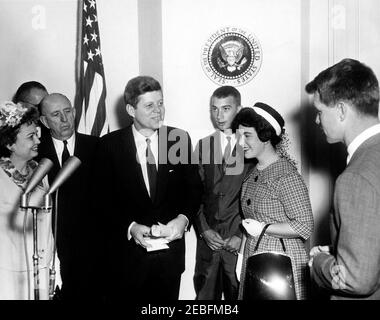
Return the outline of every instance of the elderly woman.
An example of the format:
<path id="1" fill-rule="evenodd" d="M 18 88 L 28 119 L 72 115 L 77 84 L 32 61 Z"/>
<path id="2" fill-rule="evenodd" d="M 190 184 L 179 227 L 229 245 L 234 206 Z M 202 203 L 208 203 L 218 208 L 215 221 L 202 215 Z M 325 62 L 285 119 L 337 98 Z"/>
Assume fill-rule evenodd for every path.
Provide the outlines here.
<path id="1" fill-rule="evenodd" d="M 32 215 L 29 210 L 20 210 L 20 197 L 38 163 L 32 159 L 38 155 L 39 129 L 36 125 L 38 118 L 38 113 L 37 109 L 26 104 L 8 102 L 0 103 L 0 245 L 0 300 L 13 300 L 34 299 L 33 252 L 33 240 Z M 51 228 L 51 213 L 44 210 L 39 210 L 37 215 L 39 280 L 39 299 L 48 299 L 48 289 L 49 267 L 52 258 L 53 240 Z M 48 187 L 46 178 L 30 193 L 29 205 L 40 207 Z"/>
<path id="2" fill-rule="evenodd" d="M 248 176 L 242 185 L 241 204 L 245 219 L 242 223 L 247 232 L 246 242 L 242 244 L 240 262 L 242 262 L 239 298 L 244 300 L 244 284 L 247 259 L 253 254 L 258 238 L 264 227 L 269 224 L 261 241 L 257 252 L 268 251 L 283 252 L 279 238 L 283 239 L 286 249 L 286 254 L 291 257 L 297 299 L 305 299 L 306 295 L 308 255 L 304 247 L 305 242 L 311 235 L 314 222 L 307 188 L 296 168 L 292 159 L 290 159 L 285 149 L 286 141 L 283 119 L 279 113 L 268 105 L 257 102 L 253 108 L 243 108 L 236 116 L 233 123 L 233 129 L 238 129 L 244 140 L 244 155 L 246 159 L 257 158 L 257 167 Z"/>

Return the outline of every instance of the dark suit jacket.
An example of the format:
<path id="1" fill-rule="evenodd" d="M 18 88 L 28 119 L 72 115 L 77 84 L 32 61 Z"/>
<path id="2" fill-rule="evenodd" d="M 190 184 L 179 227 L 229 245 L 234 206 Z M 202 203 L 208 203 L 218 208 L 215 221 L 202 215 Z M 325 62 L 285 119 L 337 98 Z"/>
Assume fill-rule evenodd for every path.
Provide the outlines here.
<path id="1" fill-rule="evenodd" d="M 127 231 L 132 221 L 149 227 L 158 222 L 165 224 L 181 214 L 186 215 L 190 221 L 199 208 L 200 201 L 201 185 L 197 171 L 197 166 L 190 164 L 192 151 L 190 138 L 184 130 L 164 126 L 159 129 L 159 157 L 157 195 L 155 201 L 152 201 L 147 191 L 143 178 L 141 167 L 137 159 L 136 147 L 131 125 L 123 129 L 109 133 L 101 139 L 97 157 L 98 195 L 96 199 L 99 215 L 99 232 L 103 232 L 106 245 L 106 268 L 111 270 L 111 274 L 116 274 L 114 281 L 107 279 L 108 285 L 112 286 L 110 295 L 119 291 L 126 290 L 132 286 L 137 286 L 144 281 L 152 268 L 160 267 L 164 270 L 169 270 L 173 274 L 180 274 L 184 271 L 185 245 L 184 237 L 169 244 L 170 249 L 162 250 L 152 254 L 136 244 L 133 239 L 127 240 Z M 181 158 L 172 158 L 180 154 Z"/>
<path id="2" fill-rule="evenodd" d="M 244 156 L 242 148 L 237 143 L 233 150 L 230 159 L 235 161 L 226 165 L 222 165 L 222 156 L 220 131 L 216 131 L 215 133 L 199 141 L 196 149 L 199 153 L 200 162 L 199 171 L 203 185 L 202 207 L 197 216 L 195 222 L 199 234 L 209 229 L 215 230 L 224 238 L 236 235 L 241 237 L 241 231 L 240 227 L 241 221 L 241 212 L 239 203 L 241 186 L 244 178 L 249 170 L 253 167 L 253 163 L 244 163 Z"/>
<path id="3" fill-rule="evenodd" d="M 333 244 L 333 251 L 331 255 L 320 253 L 314 258 L 312 272 L 313 277 L 319 286 L 329 290 L 334 300 L 349 299 L 380 299 L 380 167 L 380 133 L 365 141 L 355 152 L 347 167 L 337 180 L 334 195 L 334 212 L 331 218 L 331 232 Z M 332 287 L 332 271 L 337 266 L 341 266 L 344 285 L 340 288 Z"/>
<path id="4" fill-rule="evenodd" d="M 90 200 L 89 188 L 93 162 L 99 138 L 97 137 L 76 133 L 76 137 L 74 151 L 74 155 L 81 160 L 81 164 L 78 168 L 67 181 L 63 183 L 59 189 L 58 202 L 57 252 L 61 265 L 61 272 L 63 283 L 63 289 L 67 289 L 67 295 L 71 297 L 80 293 L 79 285 L 84 282 L 78 280 L 79 273 L 88 266 L 87 258 L 90 253 L 89 235 L 87 232 L 90 228 L 92 217 L 89 210 Z M 48 174 L 49 185 L 53 182 L 57 174 L 61 168 L 54 146 L 53 141 L 50 134 L 41 136 L 41 142 L 39 146 L 39 153 L 38 158 L 48 158 L 53 161 L 53 167 Z M 53 201 L 56 197 L 53 193 Z"/>

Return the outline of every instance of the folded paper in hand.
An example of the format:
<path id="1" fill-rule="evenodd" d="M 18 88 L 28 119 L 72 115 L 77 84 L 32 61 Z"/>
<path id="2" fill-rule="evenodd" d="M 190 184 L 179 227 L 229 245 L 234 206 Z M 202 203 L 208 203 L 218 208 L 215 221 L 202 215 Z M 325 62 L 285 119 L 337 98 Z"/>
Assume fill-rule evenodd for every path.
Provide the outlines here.
<path id="1" fill-rule="evenodd" d="M 144 240 L 151 246 L 146 248 L 147 252 L 154 251 L 165 249 L 169 249 L 169 246 L 166 244 L 170 242 L 169 241 L 163 238 L 146 237 Z"/>

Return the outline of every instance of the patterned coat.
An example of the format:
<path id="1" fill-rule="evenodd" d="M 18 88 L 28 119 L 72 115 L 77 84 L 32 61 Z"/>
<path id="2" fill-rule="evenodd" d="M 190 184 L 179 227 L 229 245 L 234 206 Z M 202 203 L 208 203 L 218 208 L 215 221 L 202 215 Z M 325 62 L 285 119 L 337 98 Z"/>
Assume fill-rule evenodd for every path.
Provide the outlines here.
<path id="1" fill-rule="evenodd" d="M 242 190 L 241 202 L 243 213 L 245 218 L 250 218 L 267 223 L 280 223 L 287 222 L 300 236 L 297 238 L 287 239 L 283 239 L 285 244 L 287 253 L 292 259 L 293 270 L 297 299 L 306 299 L 306 288 L 308 280 L 307 269 L 308 255 L 305 249 L 304 243 L 311 235 L 314 225 L 312 211 L 307 188 L 296 168 L 287 159 L 281 158 L 260 172 L 256 167 L 243 183 Z M 258 237 L 253 237 L 248 234 L 247 240 L 244 251 L 244 257 L 241 276 L 239 298 L 242 298 L 243 293 L 246 264 L 247 260 L 253 253 Z M 257 252 L 266 251 L 283 251 L 279 238 L 265 234 L 262 239 Z"/>

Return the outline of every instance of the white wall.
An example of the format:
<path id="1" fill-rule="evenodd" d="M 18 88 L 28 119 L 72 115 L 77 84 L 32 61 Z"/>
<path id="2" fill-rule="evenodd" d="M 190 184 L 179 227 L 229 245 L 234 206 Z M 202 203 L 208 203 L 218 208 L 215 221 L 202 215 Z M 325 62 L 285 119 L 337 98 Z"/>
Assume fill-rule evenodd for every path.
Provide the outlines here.
<path id="1" fill-rule="evenodd" d="M 0 41 L 1 45 L 0 82 L 0 100 L 10 99 L 20 84 L 25 81 L 36 80 L 46 85 L 48 89 L 66 94 L 71 100 L 74 96 L 75 88 L 74 78 L 75 74 L 76 18 L 77 1 L 42 1 L 0 0 Z"/>
<path id="2" fill-rule="evenodd" d="M 107 90 L 107 111 L 111 131 L 124 126 L 126 115 L 124 104 L 123 95 L 126 83 L 131 78 L 139 75 L 138 22 L 137 0 L 129 0 L 125 1 L 115 0 L 97 0 L 100 33 Z"/>
<path id="3" fill-rule="evenodd" d="M 0 100 L 10 100 L 19 85 L 26 81 L 35 80 L 40 82 L 46 86 L 49 92 L 59 92 L 67 95 L 70 100 L 74 102 L 75 92 L 75 83 L 77 39 L 77 11 L 80 1 L 72 0 L 0 0 L 0 41 L 1 45 L 0 62 Z M 106 104 L 111 131 L 122 126 L 125 115 L 122 97 L 126 83 L 130 78 L 139 74 L 138 42 L 137 0 L 97 0 L 102 54 L 106 78 L 107 94 Z"/>
<path id="4" fill-rule="evenodd" d="M 168 123 L 177 123 L 182 127 L 190 131 L 195 140 L 204 136 L 212 130 L 209 114 L 209 97 L 218 86 L 207 78 L 202 69 L 200 61 L 201 49 L 210 35 L 223 26 L 240 26 L 254 33 L 261 43 L 263 54 L 263 60 L 261 68 L 257 76 L 246 85 L 238 88 L 242 95 L 242 106 L 252 105 L 257 101 L 267 102 L 277 108 L 289 122 L 288 126 L 291 136 L 293 132 L 290 118 L 293 109 L 299 107 L 300 99 L 299 84 L 300 78 L 300 1 L 294 0 L 265 0 L 241 0 L 235 3 L 231 10 L 231 2 L 227 0 L 190 1 L 180 0 L 163 0 L 163 73 Z M 297 144 L 297 139 L 294 135 L 294 154 L 298 159 L 299 155 Z"/>

